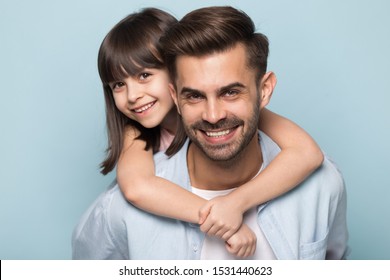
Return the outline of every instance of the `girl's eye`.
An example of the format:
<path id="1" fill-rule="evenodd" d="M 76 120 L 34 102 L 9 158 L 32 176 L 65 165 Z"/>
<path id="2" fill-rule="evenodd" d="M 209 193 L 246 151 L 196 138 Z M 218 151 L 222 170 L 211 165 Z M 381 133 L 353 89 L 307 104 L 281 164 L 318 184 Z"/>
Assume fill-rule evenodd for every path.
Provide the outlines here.
<path id="1" fill-rule="evenodd" d="M 150 76 L 152 75 L 150 73 L 142 72 L 144 73 L 140 73 L 139 76 L 139 80 L 145 80 Z"/>
<path id="2" fill-rule="evenodd" d="M 119 91 L 123 86 L 124 88 L 125 84 L 124 82 L 116 82 L 111 85 L 111 89 L 114 91 Z"/>

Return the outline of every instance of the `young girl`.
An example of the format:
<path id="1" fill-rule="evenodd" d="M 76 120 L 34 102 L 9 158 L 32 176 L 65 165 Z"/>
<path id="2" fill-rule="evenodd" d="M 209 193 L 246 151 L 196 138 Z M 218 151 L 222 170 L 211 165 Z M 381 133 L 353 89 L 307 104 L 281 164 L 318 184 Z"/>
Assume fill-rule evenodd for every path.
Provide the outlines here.
<path id="1" fill-rule="evenodd" d="M 245 257 L 254 253 L 255 238 L 240 246 L 239 238 L 246 240 L 252 234 L 242 223 L 243 214 L 249 209 L 268 201 L 290 190 L 302 181 L 322 163 L 323 156 L 318 146 L 308 134 L 292 122 L 265 109 L 261 113 L 259 128 L 271 137 L 281 148 L 281 153 L 253 180 L 241 186 L 226 196 L 216 198 L 207 202 L 201 198 L 167 180 L 154 175 L 153 153 L 166 150 L 173 139 L 176 131 L 177 112 L 169 93 L 169 77 L 165 67 L 159 39 L 176 21 L 174 17 L 158 9 L 150 8 L 137 13 L 132 14 L 120 21 L 106 36 L 99 50 L 98 61 L 99 74 L 103 84 L 106 106 L 108 137 L 109 141 L 106 158 L 101 165 L 103 174 L 107 174 L 117 166 L 117 181 L 126 199 L 137 207 L 152 213 L 193 223 L 200 223 L 202 232 L 219 237 L 226 241 L 228 251 L 235 255 Z"/>

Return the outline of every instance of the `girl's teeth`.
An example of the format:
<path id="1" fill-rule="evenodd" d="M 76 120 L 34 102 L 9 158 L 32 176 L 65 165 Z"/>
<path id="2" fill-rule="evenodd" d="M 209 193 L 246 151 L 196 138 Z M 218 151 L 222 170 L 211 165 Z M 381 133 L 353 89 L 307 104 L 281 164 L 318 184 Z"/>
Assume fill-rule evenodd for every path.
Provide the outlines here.
<path id="1" fill-rule="evenodd" d="M 148 109 L 153 106 L 154 103 L 152 103 L 154 102 L 150 103 L 138 109 L 134 109 L 134 110 L 136 113 L 140 113 Z"/>
<path id="2" fill-rule="evenodd" d="M 206 135 L 209 137 L 221 137 L 226 135 L 229 134 L 230 130 L 224 130 L 226 131 L 212 132 L 207 132 L 206 130 Z"/>

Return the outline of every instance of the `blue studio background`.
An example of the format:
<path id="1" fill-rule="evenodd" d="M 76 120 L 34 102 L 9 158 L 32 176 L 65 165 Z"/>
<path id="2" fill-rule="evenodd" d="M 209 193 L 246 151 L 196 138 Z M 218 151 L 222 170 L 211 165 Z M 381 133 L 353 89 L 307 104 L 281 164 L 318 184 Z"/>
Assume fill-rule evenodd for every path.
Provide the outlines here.
<path id="1" fill-rule="evenodd" d="M 69 259 L 71 255 L 70 239 L 73 228 L 86 208 L 113 179 L 114 173 L 105 177 L 99 174 L 98 166 L 103 157 L 106 144 L 104 100 L 96 65 L 97 52 L 102 39 L 115 23 L 128 14 L 143 7 L 154 6 L 170 12 L 179 18 L 191 10 L 204 6 L 217 5 L 230 5 L 242 9 L 251 16 L 260 31 L 269 36 L 271 49 L 269 68 L 277 73 L 278 84 L 269 108 L 295 121 L 309 132 L 338 164 L 344 175 L 348 192 L 348 220 L 350 235 L 351 259 L 390 259 L 390 181 L 389 177 L 390 99 L 389 69 L 390 31 L 390 2 L 384 0 L 346 1 L 329 0 L 265 1 L 137 1 L 102 1 L 0 0 L 0 134 L 0 259 Z"/>

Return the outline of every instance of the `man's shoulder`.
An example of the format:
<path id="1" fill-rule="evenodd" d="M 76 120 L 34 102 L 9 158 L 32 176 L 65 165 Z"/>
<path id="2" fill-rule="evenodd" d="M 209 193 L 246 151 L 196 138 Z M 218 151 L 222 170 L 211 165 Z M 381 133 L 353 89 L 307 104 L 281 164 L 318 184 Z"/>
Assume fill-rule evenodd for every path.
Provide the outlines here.
<path id="1" fill-rule="evenodd" d="M 259 139 L 261 147 L 262 155 L 263 159 L 264 167 L 268 165 L 280 152 L 281 150 L 277 144 L 267 135 L 263 132 L 259 130 L 258 132 L 259 134 Z"/>
<path id="2" fill-rule="evenodd" d="M 75 230 L 75 234 L 84 230 L 88 230 L 88 226 L 89 227 L 98 220 L 102 224 L 110 224 L 110 216 L 119 216 L 123 209 L 129 206 L 122 194 L 119 187 L 115 179 L 110 185 L 107 190 L 100 194 L 84 213 L 80 220 L 78 225 Z"/>
<path id="3" fill-rule="evenodd" d="M 310 182 L 311 181 L 325 190 L 327 194 L 333 197 L 342 195 L 345 191 L 345 185 L 342 173 L 334 161 L 325 155 L 324 160 L 321 166 L 315 171 L 313 173 L 307 180 Z"/>
<path id="4" fill-rule="evenodd" d="M 301 202 L 304 201 L 307 206 L 313 203 L 313 206 L 323 205 L 327 207 L 326 205 L 332 202 L 337 203 L 343 199 L 344 199 L 346 191 L 343 176 L 336 164 L 329 158 L 325 155 L 322 165 L 311 174 L 301 183 L 290 192 L 285 195 L 290 196 L 292 200 L 296 199 Z"/>
<path id="5" fill-rule="evenodd" d="M 345 185 L 344 180 L 342 174 L 337 166 L 330 158 L 325 155 L 322 165 L 306 178 L 302 183 L 292 190 L 292 194 L 296 193 L 301 201 L 305 201 L 305 203 L 310 200 L 313 201 L 318 201 L 315 203 L 322 204 L 322 203 L 326 204 L 330 201 L 339 202 L 345 195 Z"/>
<path id="6" fill-rule="evenodd" d="M 76 235 L 80 232 L 85 231 L 89 232 L 90 228 L 97 230 L 96 229 L 96 223 L 110 230 L 105 230 L 105 233 L 117 234 L 122 231 L 126 230 L 124 226 L 129 219 L 136 220 L 142 220 L 143 216 L 152 215 L 139 209 L 127 201 L 115 180 L 108 188 L 108 189 L 101 194 L 99 196 L 84 213 L 77 226 L 74 232 Z"/>
<path id="7" fill-rule="evenodd" d="M 189 178 L 188 174 L 187 163 L 187 153 L 189 142 L 188 138 L 187 140 L 181 149 L 177 153 L 170 157 L 169 157 L 163 152 L 159 152 L 154 155 L 155 171 L 156 176 L 162 177 L 179 185 L 183 187 L 187 188 Z"/>
<path id="8" fill-rule="evenodd" d="M 343 178 L 342 174 L 337 166 L 334 161 L 325 155 L 324 160 L 321 166 L 305 179 L 300 185 L 300 186 L 294 189 L 293 192 L 300 192 L 304 194 L 310 195 L 322 193 L 323 195 L 326 194 L 333 197 L 335 196 L 339 196 L 345 192 L 345 187 Z M 281 150 L 275 142 L 269 137 L 264 133 L 260 131 L 259 134 L 263 157 L 264 164 L 267 165 L 279 154 Z"/>
<path id="9" fill-rule="evenodd" d="M 122 234 L 120 232 L 124 232 L 124 230 L 115 225 L 120 225 L 124 223 L 112 222 L 112 216 L 116 219 L 121 219 L 121 215 L 126 215 L 126 213 L 122 210 L 126 208 L 126 202 L 121 193 L 115 181 L 108 189 L 100 195 L 84 213 L 74 230 L 72 236 L 72 258 L 77 259 L 102 259 L 111 258 L 115 259 L 120 258 L 127 258 L 126 247 L 126 242 L 121 239 Z M 113 248 L 115 247 L 121 248 L 118 250 L 113 251 L 106 248 Z M 97 248 L 96 244 L 100 244 Z"/>

